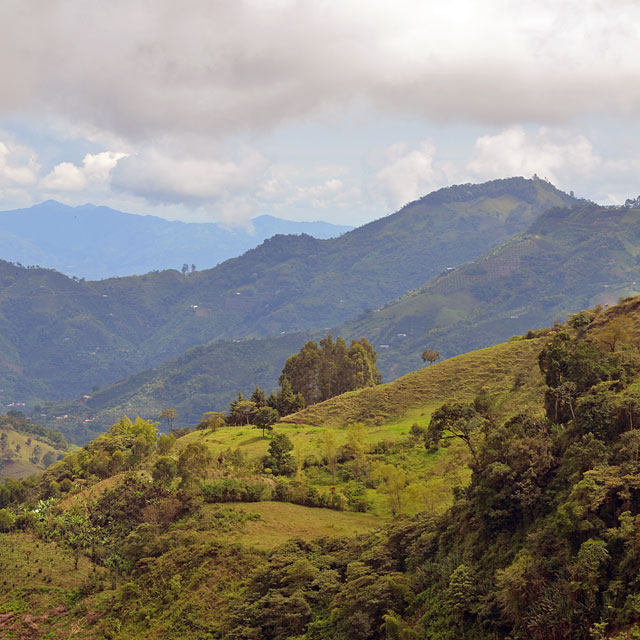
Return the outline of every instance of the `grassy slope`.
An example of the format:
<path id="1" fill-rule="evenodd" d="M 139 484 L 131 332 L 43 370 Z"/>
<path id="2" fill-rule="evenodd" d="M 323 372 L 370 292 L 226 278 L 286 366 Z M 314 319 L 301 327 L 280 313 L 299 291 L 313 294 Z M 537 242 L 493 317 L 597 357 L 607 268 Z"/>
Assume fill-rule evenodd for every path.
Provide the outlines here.
<path id="1" fill-rule="evenodd" d="M 0 433 L 5 432 L 7 436 L 8 447 L 11 452 L 12 458 L 10 461 L 0 459 L 0 480 L 7 478 L 23 478 L 39 472 L 45 469 L 42 459 L 47 452 L 52 451 L 57 455 L 64 452 L 53 447 L 48 443 L 38 440 L 35 436 L 23 434 L 11 429 L 4 427 L 0 427 Z M 39 462 L 34 464 L 30 459 L 36 446 L 40 446 L 42 451 Z M 31 440 L 30 444 L 26 444 L 29 439 Z M 18 444 L 20 449 L 16 451 Z"/>
<path id="2" fill-rule="evenodd" d="M 77 571 L 73 569 L 74 562 L 72 553 L 52 542 L 46 542 L 28 533 L 0 534 L 0 636 L 5 640 L 36 637 L 55 638 L 75 637 L 88 639 L 101 637 L 91 631 L 86 609 L 97 603 L 98 598 L 85 599 L 80 609 L 73 606 L 79 601 L 78 591 L 97 570 L 99 579 L 106 579 L 106 572 L 100 568 L 96 568 L 85 558 L 80 558 Z"/>
<path id="3" fill-rule="evenodd" d="M 474 186 L 466 185 L 442 190 L 404 207 L 401 211 L 332 240 L 316 240 L 308 236 L 277 236 L 242 256 L 211 269 L 183 276 L 175 270 L 96 282 L 76 282 L 53 271 L 19 268 L 0 261 L 0 337 L 3 359 L 0 363 L 0 382 L 5 393 L 19 401 L 76 395 L 181 354 L 186 348 L 220 338 L 240 338 L 334 325 L 418 286 L 451 264 L 458 264 L 475 257 L 526 227 L 546 208 L 575 201 L 544 182 L 517 178 Z"/>
<path id="4" fill-rule="evenodd" d="M 406 441 L 413 422 L 425 427 L 433 410 L 448 401 L 469 401 L 484 388 L 496 397 L 496 411 L 501 420 L 532 406 L 538 406 L 543 395 L 543 384 L 537 366 L 536 357 L 545 340 L 517 340 L 456 357 L 430 366 L 378 387 L 347 393 L 306 409 L 288 418 L 289 422 L 276 425 L 275 430 L 288 436 L 294 446 L 293 452 L 299 460 L 323 458 L 323 432 L 331 430 L 339 447 L 347 442 L 346 425 L 360 420 L 366 424 L 366 443 L 369 448 L 381 442 Z M 454 442 L 434 453 L 426 451 L 421 442 L 400 453 L 381 455 L 379 459 L 398 465 L 419 476 L 424 489 L 413 501 L 409 511 L 418 511 L 428 506 L 440 512 L 450 504 L 453 487 L 464 485 L 470 477 L 466 466 L 469 454 L 462 443 Z M 176 454 L 193 441 L 204 443 L 214 455 L 227 449 L 243 451 L 251 462 L 267 454 L 270 438 L 262 436 L 261 431 L 249 425 L 223 428 L 216 431 L 195 431 L 179 439 L 174 447 Z M 306 476 L 322 490 L 334 485 L 339 489 L 344 487 L 327 476 L 308 471 Z M 374 512 L 384 517 L 389 517 L 388 505 L 376 491 L 368 491 L 368 497 L 373 503 Z M 512 392 L 517 377 L 522 385 Z"/>

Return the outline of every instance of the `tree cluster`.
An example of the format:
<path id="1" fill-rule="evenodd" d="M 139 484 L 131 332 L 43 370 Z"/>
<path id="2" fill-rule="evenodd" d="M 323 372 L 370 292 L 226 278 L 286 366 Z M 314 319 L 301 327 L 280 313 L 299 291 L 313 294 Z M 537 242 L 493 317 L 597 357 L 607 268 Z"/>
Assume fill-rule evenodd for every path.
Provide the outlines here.
<path id="1" fill-rule="evenodd" d="M 287 359 L 280 377 L 280 385 L 287 379 L 294 393 L 300 393 L 307 405 L 314 404 L 348 391 L 375 385 L 381 383 L 381 376 L 376 364 L 377 356 L 374 348 L 364 337 L 359 340 L 352 340 L 349 348 L 343 338 L 339 336 L 335 341 L 330 333 L 326 338 L 320 340 L 319 344 L 312 340 L 308 341 L 300 351 Z"/>

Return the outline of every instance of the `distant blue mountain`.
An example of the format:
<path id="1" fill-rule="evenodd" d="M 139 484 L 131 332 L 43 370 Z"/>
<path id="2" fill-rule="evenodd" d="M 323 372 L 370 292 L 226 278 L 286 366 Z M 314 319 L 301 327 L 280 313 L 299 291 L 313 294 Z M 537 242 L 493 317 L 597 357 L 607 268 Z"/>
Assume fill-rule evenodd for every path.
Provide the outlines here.
<path id="1" fill-rule="evenodd" d="M 189 223 L 165 220 L 154 216 L 125 213 L 106 207 L 89 204 L 71 207 L 52 200 L 28 208 L 0 212 L 0 259 L 23 264 L 53 268 L 65 274 L 94 280 L 108 277 L 138 274 L 195 264 L 198 270 L 212 267 L 226 260 L 240 255 L 276 234 L 306 234 L 321 239 L 336 237 L 353 228 L 324 222 L 296 222 L 263 215 L 252 220 L 255 233 L 250 233 L 245 229 L 227 229 L 215 223 Z"/>

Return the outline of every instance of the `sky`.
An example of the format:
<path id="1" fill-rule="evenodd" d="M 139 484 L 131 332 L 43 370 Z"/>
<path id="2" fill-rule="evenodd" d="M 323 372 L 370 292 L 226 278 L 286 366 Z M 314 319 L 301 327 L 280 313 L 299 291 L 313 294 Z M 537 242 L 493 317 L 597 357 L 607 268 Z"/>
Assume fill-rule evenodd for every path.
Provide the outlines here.
<path id="1" fill-rule="evenodd" d="M 355 226 L 387 214 L 440 187 L 519 175 L 546 178 L 560 188 L 604 204 L 617 204 L 640 193 L 640 3 L 635 0 L 450 0 L 442 1 L 406 0 L 109 0 L 2 0 L 0 16 L 0 210 L 24 207 L 52 198 L 73 205 L 93 202 L 126 211 L 188 221 L 217 221 L 229 226 L 250 226 L 249 219 L 263 213 L 296 220 L 322 220 Z"/>

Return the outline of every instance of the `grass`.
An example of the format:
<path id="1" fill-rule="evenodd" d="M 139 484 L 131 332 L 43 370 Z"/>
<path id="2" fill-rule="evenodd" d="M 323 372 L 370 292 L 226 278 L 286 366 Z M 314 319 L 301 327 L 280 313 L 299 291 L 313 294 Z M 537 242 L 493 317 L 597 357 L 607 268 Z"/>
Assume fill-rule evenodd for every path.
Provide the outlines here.
<path id="1" fill-rule="evenodd" d="M 257 503 L 230 503 L 221 508 L 228 508 L 248 514 L 257 514 L 260 518 L 247 520 L 239 531 L 234 531 L 232 535 L 234 541 L 259 550 L 270 550 L 284 543 L 291 538 L 300 538 L 307 540 L 323 537 L 350 537 L 369 532 L 384 525 L 384 520 L 374 514 L 364 513 L 343 512 L 327 509 L 313 508 L 279 502 L 259 502 Z M 206 505 L 203 510 L 205 517 L 220 508 L 216 505 Z"/>
<path id="2" fill-rule="evenodd" d="M 47 543 L 28 533 L 0 533 L 0 637 L 7 639 L 33 637 L 58 638 L 93 638 L 79 619 L 87 612 L 73 610 L 80 590 L 91 578 L 105 579 L 104 570 L 96 568 L 88 559 L 81 557 L 75 571 L 73 553 L 53 543 Z M 83 634 L 74 633 L 81 629 Z"/>
<path id="3" fill-rule="evenodd" d="M 21 479 L 40 472 L 45 469 L 42 459 L 47 452 L 52 451 L 57 455 L 62 452 L 32 435 L 26 435 L 6 427 L 1 427 L 0 433 L 7 433 L 7 448 L 15 458 L 9 462 L 3 462 L 0 458 L 0 481 L 7 478 Z M 39 462 L 35 463 L 30 460 L 36 446 L 40 446 L 41 450 Z"/>
<path id="4" fill-rule="evenodd" d="M 539 403 L 543 393 L 543 383 L 537 367 L 537 354 L 546 341 L 542 339 L 515 340 L 451 358 L 406 375 L 392 382 L 380 386 L 347 393 L 310 407 L 294 415 L 295 420 L 312 425 L 339 427 L 355 421 L 384 426 L 385 430 L 394 431 L 421 419 L 427 420 L 430 413 L 444 402 L 471 400 L 480 390 L 485 389 L 490 393 L 496 394 L 501 417 L 517 411 L 519 406 L 527 406 Z M 514 392 L 517 379 L 521 386 Z"/>

